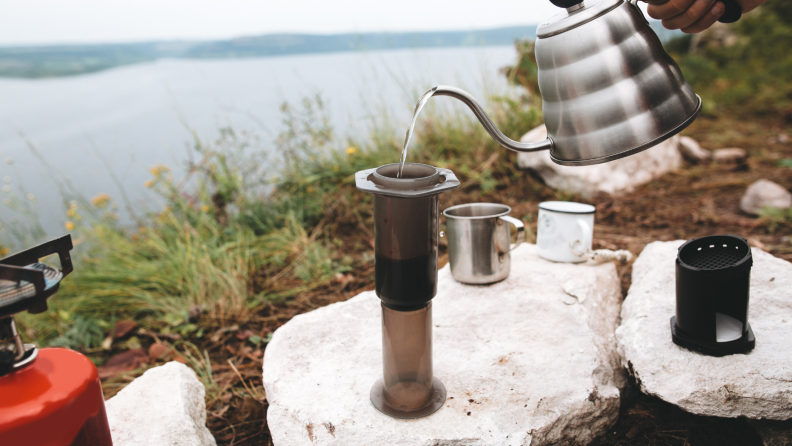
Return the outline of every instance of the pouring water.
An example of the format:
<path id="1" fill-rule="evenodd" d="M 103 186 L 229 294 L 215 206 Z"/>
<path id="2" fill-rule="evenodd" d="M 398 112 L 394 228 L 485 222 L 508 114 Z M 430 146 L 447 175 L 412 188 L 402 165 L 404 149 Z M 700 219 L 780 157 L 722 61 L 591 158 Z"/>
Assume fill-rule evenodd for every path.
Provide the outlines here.
<path id="1" fill-rule="evenodd" d="M 406 159 L 408 146 L 413 133 L 415 124 L 418 116 L 421 110 L 436 91 L 437 87 L 431 89 L 426 91 L 419 99 L 415 107 L 413 117 L 407 130 L 403 148 L 400 161 L 399 169 L 397 174 L 397 178 L 401 178 L 402 176 L 404 166 Z"/>

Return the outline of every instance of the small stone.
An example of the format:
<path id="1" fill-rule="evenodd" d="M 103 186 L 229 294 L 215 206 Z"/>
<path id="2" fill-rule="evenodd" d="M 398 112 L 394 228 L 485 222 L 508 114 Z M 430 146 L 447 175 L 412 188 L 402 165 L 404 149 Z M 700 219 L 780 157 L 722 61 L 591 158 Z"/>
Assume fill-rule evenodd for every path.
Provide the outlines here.
<path id="1" fill-rule="evenodd" d="M 705 163 L 710 161 L 712 157 L 712 153 L 709 150 L 702 148 L 696 140 L 687 136 L 680 137 L 678 149 L 685 158 L 694 163 Z"/>
<path id="2" fill-rule="evenodd" d="M 194 323 L 198 321 L 203 313 L 204 309 L 202 305 L 190 305 L 188 312 L 188 318 L 190 322 Z"/>
<path id="3" fill-rule="evenodd" d="M 677 135 L 649 149 L 627 157 L 606 163 L 587 166 L 563 166 L 555 163 L 551 160 L 549 151 L 519 153 L 517 160 L 519 168 L 535 171 L 544 181 L 551 188 L 585 196 L 590 196 L 598 192 L 604 192 L 610 194 L 628 193 L 634 191 L 636 187 L 653 180 L 668 172 L 678 169 L 682 164 L 682 157 L 678 148 L 679 135 Z M 547 137 L 546 127 L 542 125 L 532 130 L 521 138 L 521 142 L 539 142 Z"/>
<path id="4" fill-rule="evenodd" d="M 337 445 L 518 445 L 587 444 L 612 427 L 618 417 L 619 390 L 625 383 L 613 339 L 621 298 L 620 284 L 614 264 L 568 264 L 548 262 L 538 257 L 535 245 L 525 244 L 512 252 L 511 275 L 503 281 L 489 286 L 464 285 L 453 280 L 448 265 L 438 272 L 438 294 L 433 300 L 434 375 L 446 386 L 448 396 L 444 406 L 431 416 L 409 421 L 395 419 L 378 412 L 370 402 L 369 390 L 382 373 L 380 299 L 371 291 L 293 318 L 276 331 L 265 352 L 263 379 L 269 405 L 267 421 L 275 445 L 304 446 Z"/>
<path id="5" fill-rule="evenodd" d="M 685 241 L 655 242 L 648 244 L 633 265 L 632 284 L 622 307 L 622 323 L 615 333 L 624 367 L 631 371 L 644 393 L 658 397 L 691 413 L 709 416 L 783 420 L 792 418 L 792 345 L 789 341 L 789 325 L 781 321 L 792 317 L 792 264 L 757 249 L 752 250 L 753 261 L 748 320 L 756 338 L 756 347 L 746 354 L 737 354 L 720 357 L 707 356 L 676 345 L 671 340 L 670 319 L 676 312 L 675 262 L 679 246 Z"/>
<path id="6" fill-rule="evenodd" d="M 725 148 L 715 150 L 713 154 L 713 160 L 718 163 L 727 164 L 736 164 L 744 162 L 747 157 L 747 153 L 744 149 L 738 148 Z"/>
<path id="7" fill-rule="evenodd" d="M 759 215 L 764 207 L 783 209 L 792 207 L 792 194 L 780 185 L 771 181 L 764 179 L 760 179 L 751 184 L 747 189 L 740 201 L 740 209 L 744 212 L 751 215 Z"/>
<path id="8" fill-rule="evenodd" d="M 116 395 L 105 403 L 114 446 L 216 446 L 216 442 L 206 426 L 205 390 L 193 371 L 186 366 L 174 361 L 161 366 L 150 369 L 129 384 Z"/>

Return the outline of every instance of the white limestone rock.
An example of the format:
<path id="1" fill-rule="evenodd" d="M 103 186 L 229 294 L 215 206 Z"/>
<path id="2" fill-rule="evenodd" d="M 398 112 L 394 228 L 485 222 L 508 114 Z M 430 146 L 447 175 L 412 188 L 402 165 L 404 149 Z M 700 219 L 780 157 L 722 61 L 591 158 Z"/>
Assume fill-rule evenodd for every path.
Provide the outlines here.
<path id="1" fill-rule="evenodd" d="M 464 285 L 454 281 L 447 266 L 439 272 L 438 293 L 433 302 L 434 374 L 447 388 L 448 398 L 440 411 L 418 420 L 396 420 L 376 411 L 369 399 L 370 388 L 382 373 L 380 301 L 373 292 L 365 292 L 351 299 L 297 316 L 276 331 L 265 353 L 263 380 L 269 403 L 268 422 L 275 446 L 320 445 L 398 445 L 421 446 L 586 444 L 617 421 L 620 389 L 625 383 L 612 334 L 617 324 L 621 296 L 619 280 L 613 264 L 588 265 L 556 264 L 538 258 L 535 245 L 524 244 L 512 253 L 511 277 L 491 286 Z"/>
<path id="2" fill-rule="evenodd" d="M 688 136 L 681 136 L 679 142 L 679 150 L 683 157 L 694 163 L 705 163 L 710 161 L 712 157 L 712 153 L 709 150 L 702 148 L 696 140 Z"/>
<path id="3" fill-rule="evenodd" d="M 633 265 L 632 285 L 622 307 L 622 324 L 615 332 L 624 367 L 631 370 L 644 393 L 656 396 L 689 412 L 708 416 L 762 418 L 781 420 L 792 418 L 792 345 L 789 341 L 789 334 L 792 330 L 792 265 L 754 247 L 748 320 L 756 337 L 756 346 L 750 353 L 718 357 L 706 356 L 672 344 L 669 319 L 675 314 L 675 260 L 678 248 L 684 241 L 653 242 L 646 247 Z"/>
<path id="4" fill-rule="evenodd" d="M 744 162 L 747 157 L 747 153 L 744 149 L 740 148 L 725 148 L 715 150 L 713 154 L 713 160 L 718 163 L 727 164 L 738 164 Z"/>
<path id="5" fill-rule="evenodd" d="M 518 157 L 518 166 L 523 169 L 529 169 L 537 172 L 547 185 L 557 190 L 563 190 L 588 197 L 597 192 L 604 192 L 609 194 L 630 193 L 638 186 L 646 183 L 680 167 L 682 163 L 682 157 L 678 149 L 679 137 L 675 136 L 661 144 L 639 153 L 617 160 L 606 163 L 589 166 L 562 166 L 553 162 L 548 151 L 520 153 Z M 546 126 L 542 125 L 529 132 L 521 138 L 521 142 L 536 142 L 545 139 L 547 135 Z"/>
<path id="6" fill-rule="evenodd" d="M 760 179 L 751 184 L 747 189 L 740 201 L 740 209 L 744 212 L 751 215 L 758 215 L 763 208 L 767 207 L 784 209 L 792 207 L 792 194 L 777 183 L 764 179 Z"/>
<path id="7" fill-rule="evenodd" d="M 150 369 L 123 389 L 115 396 L 105 403 L 114 446 L 216 446 L 216 442 L 206 426 L 205 398 L 205 390 L 193 371 L 182 363 L 170 362 L 164 365 Z"/>

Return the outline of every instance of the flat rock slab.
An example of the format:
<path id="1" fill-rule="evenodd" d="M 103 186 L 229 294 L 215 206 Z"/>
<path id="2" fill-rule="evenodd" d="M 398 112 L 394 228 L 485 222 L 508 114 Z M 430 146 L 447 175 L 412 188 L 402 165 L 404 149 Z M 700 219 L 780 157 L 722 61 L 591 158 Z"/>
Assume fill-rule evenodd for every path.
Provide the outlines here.
<path id="1" fill-rule="evenodd" d="M 170 362 L 164 365 L 150 369 L 105 403 L 114 446 L 216 446 L 216 442 L 206 426 L 205 395 L 205 388 L 190 368 L 177 362 Z"/>
<path id="2" fill-rule="evenodd" d="M 610 194 L 630 193 L 638 187 L 682 166 L 682 156 L 679 150 L 679 136 L 674 136 L 658 145 L 633 155 L 606 163 L 587 166 L 564 166 L 556 164 L 551 160 L 549 151 L 527 152 L 518 154 L 517 163 L 520 168 L 534 170 L 551 188 L 588 196 L 601 191 Z M 547 129 L 542 125 L 529 132 L 521 138 L 521 142 L 536 142 L 544 140 L 547 136 Z"/>
<path id="3" fill-rule="evenodd" d="M 447 388 L 448 398 L 443 408 L 432 415 L 418 420 L 396 420 L 376 411 L 369 399 L 370 388 L 382 374 L 381 321 L 380 301 L 373 292 L 365 292 L 351 299 L 299 315 L 277 330 L 266 350 L 263 377 L 269 403 L 268 423 L 275 446 L 312 445 L 457 445 L 507 445 L 586 444 L 618 420 L 619 388 L 625 383 L 612 335 L 617 325 L 621 296 L 620 285 L 614 264 L 588 265 L 556 264 L 538 258 L 535 245 L 524 244 L 512 253 L 511 277 L 491 286 L 467 286 L 454 281 L 447 266 L 439 272 L 438 293 L 433 301 L 434 374 Z"/>
<path id="4" fill-rule="evenodd" d="M 680 347 L 672 343 L 669 320 L 675 313 L 675 260 L 678 248 L 684 241 L 650 243 L 633 264 L 632 285 L 622 307 L 622 323 L 615 333 L 624 366 L 631 370 L 644 393 L 656 396 L 689 412 L 708 416 L 762 418 L 781 420 L 792 418 L 792 316 L 792 264 L 755 248 L 752 252 L 754 264 L 752 269 L 748 320 L 756 337 L 756 347 L 747 354 L 738 354 L 718 358 L 704 355 Z"/>

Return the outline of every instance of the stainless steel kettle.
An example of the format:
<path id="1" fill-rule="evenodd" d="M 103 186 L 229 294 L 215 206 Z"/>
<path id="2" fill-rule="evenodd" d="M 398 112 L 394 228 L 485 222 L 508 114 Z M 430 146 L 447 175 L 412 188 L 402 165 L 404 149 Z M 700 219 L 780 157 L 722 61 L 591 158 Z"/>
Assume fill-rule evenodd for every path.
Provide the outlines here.
<path id="1" fill-rule="evenodd" d="M 543 112 L 548 134 L 547 140 L 537 143 L 523 143 L 511 140 L 500 132 L 478 102 L 467 92 L 451 86 L 438 86 L 431 90 L 434 95 L 450 96 L 461 100 L 470 108 L 492 137 L 505 148 L 520 152 L 536 151 L 549 149 L 552 160 L 558 164 L 576 166 L 597 164 L 619 159 L 652 147 L 682 131 L 697 117 L 701 109 L 701 99 L 695 94 L 635 3 L 623 0 L 602 0 L 598 2 L 578 2 L 539 26 L 535 46 L 539 86 L 543 100 Z M 556 5 L 565 0 L 554 0 Z"/>

